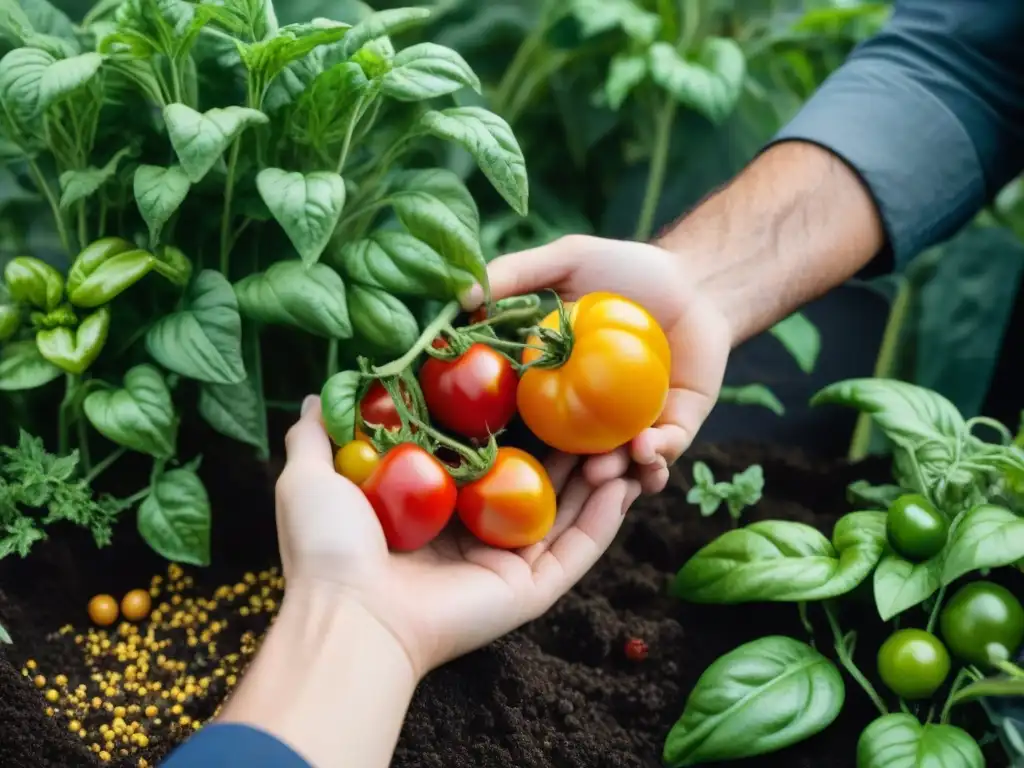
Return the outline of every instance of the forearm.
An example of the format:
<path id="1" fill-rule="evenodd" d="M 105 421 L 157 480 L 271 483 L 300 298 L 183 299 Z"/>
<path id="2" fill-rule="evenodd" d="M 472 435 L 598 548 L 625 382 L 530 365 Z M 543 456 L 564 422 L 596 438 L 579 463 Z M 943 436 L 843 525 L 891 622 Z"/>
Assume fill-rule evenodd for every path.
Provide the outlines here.
<path id="1" fill-rule="evenodd" d="M 774 324 L 804 304 L 854 275 L 879 251 L 885 241 L 880 216 L 864 184 L 850 168 L 827 150 L 804 142 L 785 142 L 771 147 L 732 182 L 663 234 L 658 243 L 687 261 L 689 271 L 726 316 L 731 326 L 734 346 Z"/>
<path id="2" fill-rule="evenodd" d="M 388 767 L 417 681 L 408 658 L 394 637 L 355 602 L 325 592 L 294 589 L 287 593 L 281 611 L 241 683 L 226 704 L 218 721 L 248 724 L 267 731 L 293 748 L 316 768 L 337 766 Z"/>

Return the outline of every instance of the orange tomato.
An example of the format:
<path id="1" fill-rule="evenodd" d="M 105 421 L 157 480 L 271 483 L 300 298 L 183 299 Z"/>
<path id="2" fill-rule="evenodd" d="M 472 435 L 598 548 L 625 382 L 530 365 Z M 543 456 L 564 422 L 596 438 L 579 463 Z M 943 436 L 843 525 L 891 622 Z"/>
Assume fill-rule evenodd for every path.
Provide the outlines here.
<path id="1" fill-rule="evenodd" d="M 491 546 L 508 549 L 524 547 L 541 541 L 553 527 L 556 511 L 556 495 L 549 477 L 543 465 L 532 456 L 517 448 L 501 447 L 494 465 L 485 476 L 460 488 L 455 508 L 463 523 L 480 540 Z"/>
<path id="2" fill-rule="evenodd" d="M 381 460 L 374 446 L 369 441 L 357 438 L 338 449 L 334 461 L 336 471 L 356 485 L 360 485 L 367 480 Z"/>
<path id="3" fill-rule="evenodd" d="M 548 445 L 560 451 L 573 454 L 595 454 L 608 452 L 630 441 L 657 420 L 666 402 L 670 378 L 670 349 L 665 333 L 651 315 L 637 303 L 608 292 L 595 292 L 565 306 L 573 333 L 572 348 L 567 360 L 556 368 L 530 367 L 522 376 L 517 393 L 518 410 L 523 420 L 533 433 Z M 557 309 L 541 322 L 542 327 L 557 331 L 560 325 Z M 523 364 L 532 363 L 543 354 L 539 349 L 525 349 Z M 542 348 L 545 342 L 532 335 L 527 344 Z"/>
<path id="4" fill-rule="evenodd" d="M 95 596 L 89 601 L 88 608 L 88 614 L 93 623 L 100 626 L 110 626 L 118 619 L 118 603 L 110 594 L 101 594 Z"/>

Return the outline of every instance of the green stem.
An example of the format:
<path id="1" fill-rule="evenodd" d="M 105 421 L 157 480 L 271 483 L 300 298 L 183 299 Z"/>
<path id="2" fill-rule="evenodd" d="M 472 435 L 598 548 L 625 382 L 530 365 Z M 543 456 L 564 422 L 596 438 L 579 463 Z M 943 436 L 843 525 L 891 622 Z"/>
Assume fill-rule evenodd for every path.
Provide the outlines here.
<path id="1" fill-rule="evenodd" d="M 124 503 L 128 505 L 132 505 L 147 498 L 151 493 L 152 489 L 151 487 L 147 487 L 124 499 Z"/>
<path id="2" fill-rule="evenodd" d="M 799 602 L 797 605 L 799 615 L 802 625 L 809 636 L 812 647 L 814 647 L 815 643 L 814 629 L 808 614 L 808 606 L 806 602 Z"/>
<path id="3" fill-rule="evenodd" d="M 27 161 L 30 172 L 37 187 L 46 198 L 53 214 L 62 246 L 69 256 L 73 256 L 69 234 L 67 230 L 66 223 L 60 210 L 59 204 L 36 161 L 29 157 Z"/>
<path id="4" fill-rule="evenodd" d="M 107 219 L 108 213 L 108 203 L 105 195 L 101 191 L 100 198 L 99 226 L 98 237 L 104 237 L 106 230 Z"/>
<path id="5" fill-rule="evenodd" d="M 889 713 L 884 702 L 870 683 L 856 665 L 849 652 L 847 643 L 841 632 L 835 613 L 834 605 L 826 601 L 823 605 L 828 622 L 835 639 L 835 648 L 840 662 L 853 679 L 859 684 L 883 716 Z"/>
<path id="6" fill-rule="evenodd" d="M 492 107 L 495 112 L 504 117 L 512 94 L 516 88 L 522 73 L 529 65 L 534 54 L 542 45 L 547 32 L 546 14 L 542 11 L 537 24 L 520 46 L 505 72 L 492 98 Z"/>
<path id="7" fill-rule="evenodd" d="M 944 584 L 936 594 L 935 601 L 930 614 L 926 629 L 929 633 L 933 632 L 936 623 L 938 619 L 940 610 L 943 604 L 946 590 L 946 586 Z"/>
<path id="8" fill-rule="evenodd" d="M 127 452 L 127 448 L 121 447 L 111 453 L 95 465 L 85 478 L 85 483 L 91 483 Z"/>
<path id="9" fill-rule="evenodd" d="M 338 339 L 333 338 L 328 342 L 326 368 L 326 378 L 330 378 L 338 372 L 339 362 L 339 344 Z"/>
<path id="10" fill-rule="evenodd" d="M 451 323 L 458 315 L 461 309 L 460 304 L 456 301 L 448 302 L 431 324 L 426 327 L 417 341 L 403 356 L 381 367 L 375 367 L 371 370 L 375 376 L 382 377 L 398 375 L 412 364 L 417 358 L 433 341 L 445 327 Z"/>
<path id="11" fill-rule="evenodd" d="M 1024 669 L 1012 662 L 1006 659 L 994 662 L 994 666 L 1012 678 L 1018 679 L 1024 678 Z"/>
<path id="12" fill-rule="evenodd" d="M 240 137 L 235 139 L 232 145 L 228 165 L 224 196 L 224 207 L 221 225 L 220 248 L 220 272 L 229 279 L 231 240 L 231 213 L 237 167 L 241 142 Z"/>
<path id="13" fill-rule="evenodd" d="M 78 204 L 77 209 L 78 231 L 79 248 L 83 251 L 88 243 L 88 229 L 85 200 L 81 200 Z"/>
<path id="14" fill-rule="evenodd" d="M 972 676 L 969 670 L 965 668 L 961 668 L 958 672 L 950 689 L 945 703 L 941 712 L 940 719 L 940 724 L 947 724 L 949 720 L 949 716 L 952 708 L 956 702 L 956 696 L 966 683 L 970 683 Z"/>
<path id="15" fill-rule="evenodd" d="M 92 470 L 90 453 L 88 441 L 88 429 L 87 424 L 81 409 L 76 409 L 78 412 L 73 414 L 76 424 L 77 439 L 80 459 L 79 462 L 81 469 L 88 475 Z"/>
<path id="16" fill-rule="evenodd" d="M 336 170 L 339 175 L 342 174 L 350 149 L 354 132 L 363 115 L 365 106 L 365 94 L 359 98 L 354 110 L 348 126 Z"/>
<path id="17" fill-rule="evenodd" d="M 654 143 L 647 185 L 633 240 L 647 241 L 651 236 L 658 205 L 663 191 L 672 134 L 678 103 L 671 97 L 667 97 L 656 118 Z"/>
<path id="18" fill-rule="evenodd" d="M 523 79 L 503 111 L 503 116 L 510 125 L 514 125 L 522 114 L 531 103 L 541 87 L 550 83 L 552 75 L 565 67 L 572 56 L 564 53 L 552 55 L 531 69 L 530 73 Z"/>

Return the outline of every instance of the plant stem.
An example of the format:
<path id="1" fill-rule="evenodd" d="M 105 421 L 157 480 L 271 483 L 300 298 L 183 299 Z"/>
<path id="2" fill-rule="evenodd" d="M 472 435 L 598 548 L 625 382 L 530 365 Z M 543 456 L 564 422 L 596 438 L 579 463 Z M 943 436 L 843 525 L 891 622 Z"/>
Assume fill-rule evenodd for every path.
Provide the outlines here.
<path id="1" fill-rule="evenodd" d="M 88 231 L 85 200 L 80 200 L 77 207 L 79 249 L 83 250 L 88 243 Z"/>
<path id="2" fill-rule="evenodd" d="M 143 500 L 151 494 L 152 488 L 151 486 L 143 489 L 128 497 L 123 500 L 127 505 L 132 505 Z"/>
<path id="3" fill-rule="evenodd" d="M 111 453 L 95 465 L 85 478 L 85 483 L 91 483 L 127 452 L 127 448 L 121 447 Z"/>
<path id="4" fill-rule="evenodd" d="M 935 602 L 932 608 L 927 625 L 926 630 L 927 632 L 932 633 L 940 612 L 943 602 L 946 590 L 946 586 L 944 584 L 938 591 L 935 598 Z"/>
<path id="5" fill-rule="evenodd" d="M 350 149 L 354 132 L 363 115 L 365 96 L 360 96 L 349 122 L 336 170 L 339 175 L 342 174 Z"/>
<path id="6" fill-rule="evenodd" d="M 337 338 L 331 338 L 328 344 L 326 367 L 326 378 L 330 378 L 338 372 L 339 344 Z"/>
<path id="7" fill-rule="evenodd" d="M 799 602 L 797 605 L 799 616 L 802 624 L 810 639 L 810 644 L 815 647 L 814 628 L 809 619 L 808 610 L 808 606 L 806 602 Z"/>
<path id="8" fill-rule="evenodd" d="M 512 94 L 523 71 L 529 65 L 534 54 L 542 45 L 547 31 L 546 14 L 543 10 L 537 24 L 520 46 L 505 72 L 492 98 L 491 105 L 493 110 L 498 114 L 504 117 Z"/>
<path id="9" fill-rule="evenodd" d="M 36 161 L 29 157 L 27 161 L 30 172 L 37 187 L 46 198 L 53 214 L 62 246 L 69 256 L 73 255 L 66 223 L 60 210 L 59 204 Z"/>
<path id="10" fill-rule="evenodd" d="M 678 104 L 672 97 L 668 97 L 656 117 L 654 144 L 646 190 L 634 235 L 635 241 L 647 241 L 652 233 L 656 212 L 663 190 L 673 128 Z"/>
<path id="11" fill-rule="evenodd" d="M 413 363 L 416 359 L 433 341 L 445 327 L 451 323 L 458 315 L 461 309 L 459 302 L 453 301 L 445 305 L 436 318 L 426 327 L 417 341 L 403 356 L 383 366 L 372 369 L 374 375 L 379 377 L 392 376 L 399 374 Z"/>
<path id="12" fill-rule="evenodd" d="M 98 238 L 105 236 L 108 211 L 108 203 L 105 195 L 101 193 L 100 198 L 100 205 Z"/>
<path id="13" fill-rule="evenodd" d="M 889 713 L 884 702 L 870 683 L 856 665 L 849 652 L 846 641 L 843 636 L 836 617 L 834 606 L 826 601 L 823 606 L 830 627 L 835 639 L 835 649 L 841 663 L 848 673 L 862 688 L 883 716 Z"/>
<path id="14" fill-rule="evenodd" d="M 220 272 L 229 279 L 231 240 L 231 213 L 235 182 L 235 178 L 241 143 L 240 137 L 234 140 L 230 154 L 225 185 L 223 215 L 221 225 L 220 248 Z"/>
<path id="15" fill-rule="evenodd" d="M 1016 679 L 1024 678 L 1024 669 L 1010 661 L 1004 659 L 994 663 L 994 665 L 1010 677 Z"/>
<path id="16" fill-rule="evenodd" d="M 956 702 L 956 695 L 964 686 L 964 684 L 971 681 L 971 674 L 969 670 L 965 668 L 961 668 L 958 672 L 951 687 L 940 716 L 940 723 L 944 724 L 948 723 L 950 711 Z"/>
<path id="17" fill-rule="evenodd" d="M 76 424 L 76 428 L 81 468 L 87 475 L 91 473 L 92 468 L 88 440 L 88 430 L 86 422 L 80 409 L 76 409 L 78 412 L 73 414 Z"/>

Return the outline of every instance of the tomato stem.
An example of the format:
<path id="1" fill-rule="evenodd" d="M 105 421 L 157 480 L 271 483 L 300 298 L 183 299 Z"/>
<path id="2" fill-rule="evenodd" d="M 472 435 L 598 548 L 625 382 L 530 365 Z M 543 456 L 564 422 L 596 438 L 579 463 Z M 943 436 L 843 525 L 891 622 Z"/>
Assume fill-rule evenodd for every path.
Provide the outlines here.
<path id="1" fill-rule="evenodd" d="M 446 327 L 456 318 L 461 310 L 460 304 L 456 301 L 451 301 L 443 308 L 438 315 L 424 330 L 414 345 L 401 357 L 383 366 L 371 368 L 373 375 L 379 378 L 397 375 L 411 366 L 416 360 L 441 332 Z"/>
<path id="2" fill-rule="evenodd" d="M 850 651 L 850 643 L 842 634 L 835 612 L 835 607 L 831 602 L 825 601 L 823 606 L 828 622 L 835 639 L 835 649 L 840 662 L 853 679 L 859 684 L 883 716 L 889 713 L 885 704 L 875 689 L 855 664 Z"/>
<path id="3" fill-rule="evenodd" d="M 940 610 L 944 600 L 946 590 L 946 586 L 944 584 L 938 591 L 935 598 L 935 602 L 932 608 L 927 625 L 926 632 L 933 633 L 935 624 L 938 619 Z"/>

